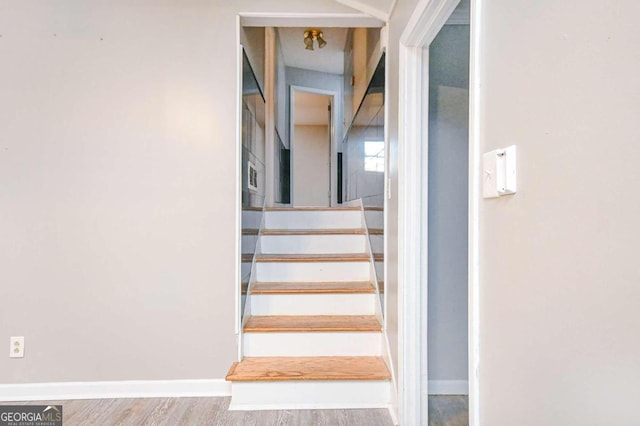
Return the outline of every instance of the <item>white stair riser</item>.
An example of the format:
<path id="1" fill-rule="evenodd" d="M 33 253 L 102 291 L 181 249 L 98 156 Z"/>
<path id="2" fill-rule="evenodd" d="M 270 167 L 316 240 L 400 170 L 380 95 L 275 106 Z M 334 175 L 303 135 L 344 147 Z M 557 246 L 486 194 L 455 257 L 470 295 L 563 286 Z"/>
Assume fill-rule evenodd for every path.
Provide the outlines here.
<path id="1" fill-rule="evenodd" d="M 260 262 L 256 264 L 256 281 L 263 282 L 313 282 L 334 281 L 338 282 L 353 281 L 370 281 L 370 271 L 368 262 Z"/>
<path id="2" fill-rule="evenodd" d="M 361 211 L 337 211 L 274 211 L 266 213 L 265 226 L 268 229 L 341 229 L 362 228 L 363 224 Z"/>
<path id="3" fill-rule="evenodd" d="M 268 295 L 256 294 L 252 295 L 252 315 L 373 315 L 375 312 L 375 294 L 286 294 Z"/>
<path id="4" fill-rule="evenodd" d="M 370 408 L 386 408 L 390 405 L 391 391 L 391 383 L 387 380 L 364 380 L 360 381 L 276 381 L 232 382 L 232 399 L 228 410 L 257 410 L 280 409 L 329 409 Z"/>
<path id="5" fill-rule="evenodd" d="M 366 235 L 286 235 L 272 236 L 268 235 L 261 237 L 261 249 L 262 253 L 271 254 L 318 254 L 341 253 L 364 253 L 366 249 Z"/>
<path id="6" fill-rule="evenodd" d="M 243 355 L 249 357 L 282 356 L 380 356 L 382 348 L 382 332 L 270 332 L 266 333 L 252 332 L 244 332 L 243 337 Z"/>

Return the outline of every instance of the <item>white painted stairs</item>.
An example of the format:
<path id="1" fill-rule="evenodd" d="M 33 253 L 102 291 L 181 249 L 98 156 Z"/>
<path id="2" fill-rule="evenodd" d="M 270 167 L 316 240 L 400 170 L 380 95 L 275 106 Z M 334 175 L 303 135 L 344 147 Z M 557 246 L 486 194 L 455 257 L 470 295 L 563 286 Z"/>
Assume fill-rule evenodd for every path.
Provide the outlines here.
<path id="1" fill-rule="evenodd" d="M 226 378 L 233 384 L 230 410 L 354 408 L 385 408 L 390 405 L 391 387 L 389 368 L 383 354 L 387 353 L 386 340 L 383 336 L 381 307 L 374 264 L 362 207 L 336 208 L 267 208 L 259 232 L 249 280 L 241 336 L 241 361 L 233 364 Z"/>

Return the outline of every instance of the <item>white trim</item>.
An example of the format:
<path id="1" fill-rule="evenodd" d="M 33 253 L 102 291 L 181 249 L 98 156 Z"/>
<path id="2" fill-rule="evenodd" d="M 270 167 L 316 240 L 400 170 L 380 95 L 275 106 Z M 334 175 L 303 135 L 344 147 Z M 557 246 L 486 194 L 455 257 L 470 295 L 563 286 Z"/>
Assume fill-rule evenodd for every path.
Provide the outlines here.
<path id="1" fill-rule="evenodd" d="M 275 139 L 276 125 L 275 121 L 276 107 L 275 103 L 276 55 L 276 39 L 275 28 L 271 27 L 265 27 L 265 65 L 264 69 L 265 101 L 265 205 L 271 208 L 275 199 Z"/>
<path id="2" fill-rule="evenodd" d="M 291 404 L 283 403 L 279 404 L 247 404 L 231 402 L 228 408 L 229 411 L 253 411 L 276 410 L 326 410 L 331 409 L 335 410 L 352 409 L 382 409 L 389 408 L 389 404 L 385 403 L 374 404 L 362 403 L 296 403 L 293 409 Z"/>
<path id="3" fill-rule="evenodd" d="M 330 178 L 329 187 L 330 192 L 329 205 L 333 207 L 337 206 L 337 152 L 336 129 L 336 105 L 340 100 L 336 91 L 327 90 L 297 85 L 290 85 L 289 102 L 289 132 L 290 166 L 290 180 L 291 184 L 290 193 L 290 202 L 291 206 L 296 206 L 294 196 L 294 191 L 293 184 L 295 177 L 295 168 L 294 155 L 295 145 L 294 141 L 295 115 L 294 100 L 295 92 L 299 92 L 310 93 L 329 96 L 331 99 L 331 119 L 330 138 L 331 136 L 329 175 Z"/>
<path id="4" fill-rule="evenodd" d="M 414 47 L 428 47 L 445 23 L 450 17 L 460 1 L 461 0 L 421 0 L 412 14 L 401 37 L 400 42 L 401 46 Z"/>
<path id="5" fill-rule="evenodd" d="M 236 17 L 236 40 L 237 52 L 236 65 L 237 69 L 236 78 L 236 135 L 235 158 L 235 192 L 236 200 L 235 205 L 236 209 L 235 214 L 235 263 L 236 267 L 235 274 L 235 314 L 234 323 L 236 336 L 241 339 L 241 308 L 242 304 L 241 285 L 241 280 L 242 250 L 241 246 L 242 234 L 242 127 L 242 89 L 243 47 L 240 41 L 240 17 Z M 241 360 L 241 350 L 238 345 L 238 360 Z"/>
<path id="6" fill-rule="evenodd" d="M 226 397 L 231 395 L 231 383 L 221 379 L 196 380 L 118 381 L 74 382 L 15 384 L 8 384 L 0 385 L 0 401 L 4 402 L 88 399 L 137 398 L 210 397 Z"/>
<path id="7" fill-rule="evenodd" d="M 357 0 L 336 0 L 337 2 L 376 18 L 382 21 L 387 22 L 390 16 L 390 10 L 395 6 L 395 2 L 391 5 L 388 11 L 384 11 L 377 8 L 373 7 L 365 2 Z"/>
<path id="8" fill-rule="evenodd" d="M 469 382 L 466 380 L 428 380 L 428 395 L 469 395 Z"/>
<path id="9" fill-rule="evenodd" d="M 383 318 L 384 340 L 383 356 L 391 374 L 391 380 L 392 390 L 389 411 L 395 426 L 399 423 L 399 381 L 394 367 L 388 335 L 388 329 L 389 325 L 388 316 L 388 297 L 389 291 L 383 293 L 384 300 L 383 307 Z M 389 102 L 384 102 L 384 130 L 385 152 L 384 185 L 383 208 L 383 230 L 388 230 L 389 216 L 389 200 L 391 197 L 391 191 L 389 169 L 390 171 L 390 145 L 389 128 L 390 114 L 391 112 Z M 387 236 L 387 232 L 383 232 L 383 246 L 384 260 L 383 281 L 386 286 L 389 282 L 388 274 L 389 250 L 389 242 Z M 390 91 L 390 84 L 387 70 L 390 70 L 390 55 L 385 55 L 385 97 Z M 383 42 L 385 51 L 388 45 L 388 27 L 385 27 L 381 34 L 381 41 L 384 36 Z"/>
<path id="10" fill-rule="evenodd" d="M 423 226 L 422 215 L 426 208 L 426 200 L 423 200 L 423 192 L 429 187 L 423 179 L 427 163 L 423 159 L 422 144 L 414 141 L 423 141 L 426 136 L 423 126 L 424 109 L 429 105 L 422 102 L 426 82 L 422 74 L 424 57 L 422 48 L 401 46 L 400 55 L 400 101 L 400 109 L 398 183 L 399 248 L 398 263 L 399 331 L 399 411 L 401 424 L 425 424 L 428 414 L 428 402 L 422 401 L 426 396 L 424 379 L 427 375 L 427 355 L 422 345 L 426 345 L 426 316 L 427 299 L 422 297 L 426 290 L 426 272 L 423 261 L 426 257 L 427 244 L 423 244 Z"/>
<path id="11" fill-rule="evenodd" d="M 283 12 L 267 13 L 241 12 L 239 15 L 241 19 L 241 26 L 254 26 L 263 27 L 267 26 L 280 27 L 303 27 L 307 26 L 324 27 L 353 28 L 356 27 L 375 28 L 383 26 L 385 22 L 364 13 L 289 13 Z"/>
<path id="12" fill-rule="evenodd" d="M 420 0 L 400 40 L 400 69 L 398 169 L 398 204 L 399 254 L 398 259 L 399 329 L 399 407 L 401 424 L 425 424 L 428 420 L 428 392 L 426 351 L 427 337 L 427 225 L 423 219 L 427 214 L 427 188 L 428 120 L 424 120 L 428 106 L 428 47 L 457 6 L 459 0 Z M 479 51 L 477 23 L 479 19 L 477 0 L 472 0 L 471 37 L 470 138 L 469 267 L 469 384 L 470 402 L 469 406 L 470 424 L 475 426 L 479 425 L 478 408 L 479 390 L 477 376 L 478 354 L 478 209 L 478 144 L 479 130 L 478 123 L 479 105 L 478 95 Z"/>
<path id="13" fill-rule="evenodd" d="M 469 151 L 469 219 L 468 242 L 469 246 L 468 259 L 468 296 L 469 310 L 468 314 L 469 352 L 468 368 L 469 382 L 469 425 L 474 426 L 480 426 L 480 397 L 479 376 L 480 354 L 480 318 L 479 313 L 480 283 L 479 240 L 480 225 L 479 220 L 479 201 L 481 197 L 481 170 L 480 160 L 481 156 L 480 145 L 481 131 L 480 126 L 481 102 L 481 16 L 482 0 L 471 0 L 470 9 L 470 60 Z"/>

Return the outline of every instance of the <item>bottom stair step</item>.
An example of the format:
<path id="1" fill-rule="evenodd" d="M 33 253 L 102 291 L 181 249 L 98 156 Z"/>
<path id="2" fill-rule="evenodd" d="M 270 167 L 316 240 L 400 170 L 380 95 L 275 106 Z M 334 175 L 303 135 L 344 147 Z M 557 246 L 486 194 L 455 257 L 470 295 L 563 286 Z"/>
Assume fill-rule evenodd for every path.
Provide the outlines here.
<path id="1" fill-rule="evenodd" d="M 391 400 L 391 384 L 389 372 L 381 357 L 265 357 L 263 358 L 246 358 L 232 366 L 227 379 L 231 381 L 232 397 L 229 410 L 261 410 L 320 409 L 383 408 L 389 408 Z"/>
<path id="2" fill-rule="evenodd" d="M 340 380 L 389 380 L 391 376 L 386 365 L 381 357 L 256 357 L 254 358 L 246 358 L 232 366 L 226 378 L 229 381 L 275 381 Z"/>

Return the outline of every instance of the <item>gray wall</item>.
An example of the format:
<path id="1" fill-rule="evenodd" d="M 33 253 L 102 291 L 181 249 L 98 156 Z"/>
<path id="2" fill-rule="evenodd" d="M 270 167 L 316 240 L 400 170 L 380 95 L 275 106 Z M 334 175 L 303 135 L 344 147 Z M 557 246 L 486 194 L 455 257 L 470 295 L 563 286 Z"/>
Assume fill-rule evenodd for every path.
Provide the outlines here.
<path id="1" fill-rule="evenodd" d="M 636 187 L 640 180 L 640 78 L 638 23 L 640 3 L 629 0 L 610 2 L 568 0 L 564 1 L 488 0 L 482 2 L 480 153 L 513 144 L 518 146 L 518 194 L 497 199 L 480 200 L 480 413 L 482 425 L 630 425 L 639 423 L 640 377 L 640 270 L 638 259 L 640 235 L 640 193 Z"/>
<path id="2" fill-rule="evenodd" d="M 265 75 L 265 27 L 240 27 L 240 42 L 243 46 L 252 68 L 256 76 L 256 79 L 264 95 L 265 89 L 264 81 Z"/>
<path id="3" fill-rule="evenodd" d="M 429 172 L 428 269 L 428 368 L 431 393 L 443 391 L 441 381 L 468 381 L 467 289 L 468 281 L 467 267 L 468 227 L 468 167 L 469 43 L 469 25 L 446 25 L 429 47 L 429 143 L 428 168 Z"/>
<path id="4" fill-rule="evenodd" d="M 72 0 L 19 2 L 0 0 L 0 56 L 5 66 L 0 67 L 0 265 L 1 277 L 0 344 L 6 345 L 10 335 L 26 336 L 25 359 L 0 356 L 0 381 L 4 383 L 66 381 L 158 379 L 198 379 L 223 378 L 237 354 L 234 329 L 236 220 L 238 162 L 236 156 L 237 43 L 236 16 L 241 11 L 288 13 L 339 13 L 352 11 L 331 0 L 319 0 L 309 4 L 294 0 L 241 0 L 230 2 L 195 0 L 94 1 L 89 5 Z"/>

